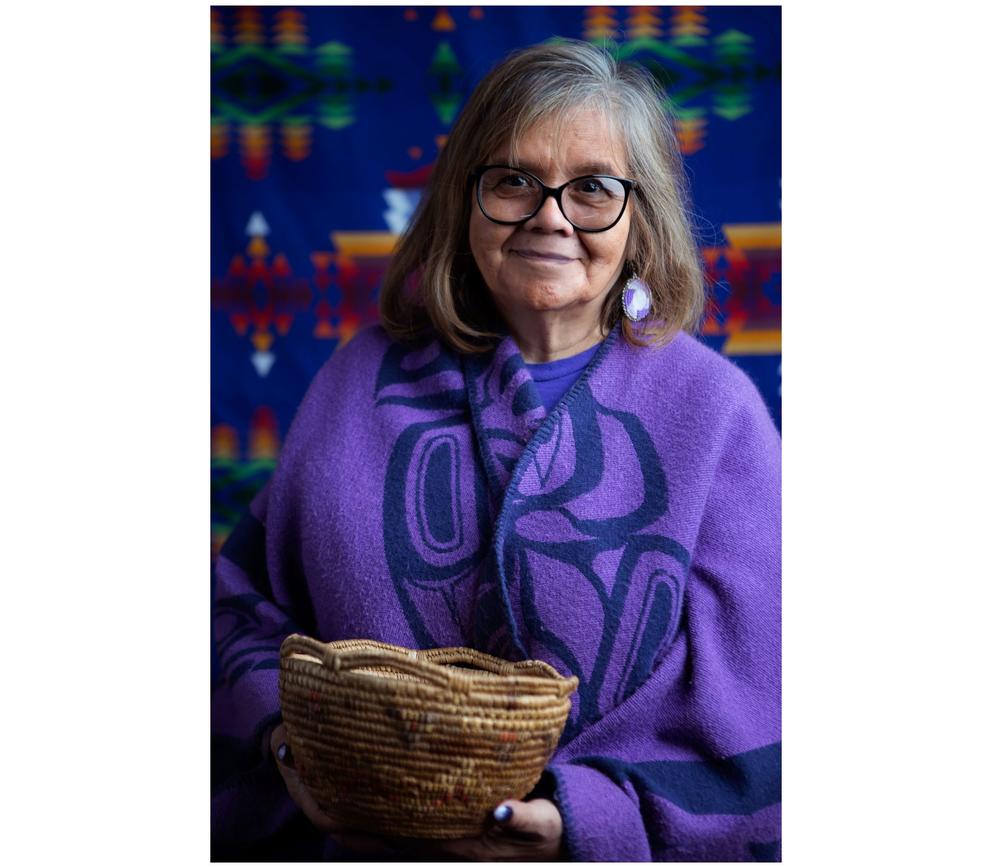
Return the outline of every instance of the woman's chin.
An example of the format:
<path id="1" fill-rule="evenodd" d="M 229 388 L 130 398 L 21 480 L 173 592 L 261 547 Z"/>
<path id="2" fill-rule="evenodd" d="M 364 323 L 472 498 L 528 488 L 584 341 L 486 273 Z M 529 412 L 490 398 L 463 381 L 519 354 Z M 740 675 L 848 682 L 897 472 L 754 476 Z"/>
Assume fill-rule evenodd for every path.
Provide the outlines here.
<path id="1" fill-rule="evenodd" d="M 535 313 L 547 313 L 561 310 L 573 305 L 577 299 L 577 293 L 566 288 L 556 287 L 551 287 L 546 289 L 536 290 L 530 288 L 527 292 L 516 295 L 512 302 L 513 306 L 519 310 Z"/>

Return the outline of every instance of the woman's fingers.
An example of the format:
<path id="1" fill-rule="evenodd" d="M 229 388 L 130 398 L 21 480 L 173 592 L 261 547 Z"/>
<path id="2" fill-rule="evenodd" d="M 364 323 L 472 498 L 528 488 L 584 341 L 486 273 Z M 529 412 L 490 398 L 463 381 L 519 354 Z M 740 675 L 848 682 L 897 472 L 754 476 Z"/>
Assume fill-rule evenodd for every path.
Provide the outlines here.
<path id="1" fill-rule="evenodd" d="M 284 724 L 280 723 L 273 731 L 270 740 L 270 747 L 275 758 L 277 767 L 285 783 L 290 796 L 314 826 L 325 832 L 332 832 L 339 827 L 334 820 L 322 812 L 313 798 L 302 782 L 294 766 L 292 754 L 286 739 Z"/>
<path id="2" fill-rule="evenodd" d="M 535 861 L 554 860 L 560 858 L 562 828 L 560 814 L 553 802 L 545 799 L 537 799 L 527 802 L 508 800 L 500 805 L 494 812 L 495 825 L 477 838 L 453 840 L 439 843 L 439 849 L 447 855 L 463 859 L 481 861 Z"/>
<path id="3" fill-rule="evenodd" d="M 479 861 L 555 859 L 559 857 L 562 831 L 561 817 L 554 803 L 543 798 L 527 802 L 508 799 L 493 812 L 494 825 L 479 837 L 444 841 L 390 839 L 348 830 L 322 811 L 300 779 L 286 737 L 284 725 L 280 723 L 272 732 L 270 746 L 278 768 L 291 797 L 315 827 L 331 835 L 344 846 L 357 853 L 381 853 L 385 851 L 423 855 L 433 854 L 453 858 Z"/>
<path id="4" fill-rule="evenodd" d="M 560 839 L 562 832 L 562 824 L 560 812 L 553 802 L 547 799 L 535 799 L 531 801 L 508 800 L 499 805 L 493 813 L 500 829 L 522 837 L 530 837 L 544 839 Z"/>
<path id="5" fill-rule="evenodd" d="M 303 783 L 295 767 L 292 753 L 286 738 L 284 726 L 281 722 L 273 731 L 270 740 L 270 747 L 275 758 L 277 766 L 291 797 L 311 823 L 320 830 L 331 835 L 342 844 L 357 853 L 380 853 L 390 849 L 390 843 L 378 837 L 344 830 L 340 823 L 322 811 Z"/>

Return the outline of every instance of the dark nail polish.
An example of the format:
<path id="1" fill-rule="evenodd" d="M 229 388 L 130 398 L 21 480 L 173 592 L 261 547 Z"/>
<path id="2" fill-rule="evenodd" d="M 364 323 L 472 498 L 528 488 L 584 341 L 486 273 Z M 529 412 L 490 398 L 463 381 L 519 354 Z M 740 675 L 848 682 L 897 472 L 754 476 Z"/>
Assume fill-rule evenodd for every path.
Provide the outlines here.
<path id="1" fill-rule="evenodd" d="M 285 765 L 292 767 L 293 765 L 293 758 L 292 753 L 287 743 L 281 743 L 277 749 L 276 754 L 279 761 Z"/>
<path id="2" fill-rule="evenodd" d="M 498 822 L 502 823 L 507 821 L 513 816 L 513 809 L 508 805 L 504 804 L 497 807 L 493 812 L 494 819 Z"/>

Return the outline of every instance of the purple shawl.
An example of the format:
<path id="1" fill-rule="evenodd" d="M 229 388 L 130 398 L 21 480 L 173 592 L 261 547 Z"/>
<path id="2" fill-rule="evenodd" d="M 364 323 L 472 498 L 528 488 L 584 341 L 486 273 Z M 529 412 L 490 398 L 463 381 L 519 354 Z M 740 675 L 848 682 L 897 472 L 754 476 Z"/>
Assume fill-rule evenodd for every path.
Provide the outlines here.
<path id="1" fill-rule="evenodd" d="M 214 772 L 214 841 L 262 841 L 299 819 L 267 754 L 266 732 L 278 721 L 278 651 L 283 636 L 298 630 L 326 641 L 364 637 L 417 648 L 467 645 L 510 659 L 539 658 L 581 681 L 567 726 L 542 781 L 562 812 L 568 857 L 584 861 L 778 860 L 780 849 L 780 438 L 756 388 L 735 365 L 683 333 L 663 349 L 632 348 L 615 329 L 559 404 L 548 413 L 511 337 L 485 356 L 459 356 L 435 341 L 413 347 L 396 343 L 376 326 L 361 332 L 327 362 L 313 381 L 287 437 L 277 469 L 221 552 L 216 568 L 215 639 L 225 680 L 214 696 L 214 744 L 239 759 Z"/>

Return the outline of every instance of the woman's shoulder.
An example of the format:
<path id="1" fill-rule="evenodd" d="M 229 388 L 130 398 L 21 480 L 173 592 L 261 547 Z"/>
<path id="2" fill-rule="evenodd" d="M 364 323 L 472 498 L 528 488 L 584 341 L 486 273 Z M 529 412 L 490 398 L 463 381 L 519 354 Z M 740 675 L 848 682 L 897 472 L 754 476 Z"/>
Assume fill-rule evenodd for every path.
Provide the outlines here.
<path id="1" fill-rule="evenodd" d="M 380 323 L 373 323 L 362 327 L 346 340 L 340 342 L 329 357 L 324 361 L 313 380 L 310 388 L 322 389 L 332 387 L 341 382 L 354 382 L 374 376 L 390 349 L 400 346 L 400 342 L 390 335 Z"/>
<path id="2" fill-rule="evenodd" d="M 375 360 L 383 355 L 395 341 L 379 323 L 366 324 L 346 340 L 339 343 L 324 365 L 354 365 Z"/>
<path id="3" fill-rule="evenodd" d="M 657 406 L 677 407 L 683 417 L 698 420 L 701 425 L 720 425 L 719 420 L 741 415 L 766 419 L 773 425 L 767 406 L 758 388 L 748 375 L 730 359 L 697 338 L 683 331 L 662 347 L 650 346 L 636 349 L 630 355 L 630 381 L 636 384 L 635 388 L 657 399 Z"/>
<path id="4" fill-rule="evenodd" d="M 349 338 L 340 342 L 323 362 L 310 382 L 299 406 L 294 424 L 298 426 L 301 419 L 314 415 L 323 416 L 343 400 L 351 400 L 369 390 L 367 385 L 374 381 L 376 372 L 393 341 L 379 324 L 363 326 Z"/>
<path id="5" fill-rule="evenodd" d="M 758 394 L 757 389 L 749 376 L 728 357 L 724 355 L 698 338 L 685 332 L 680 332 L 674 340 L 675 350 L 681 355 L 688 373 L 703 383 L 708 383 L 715 387 L 730 388 L 736 392 L 742 390 Z"/>
<path id="6" fill-rule="evenodd" d="M 437 336 L 431 331 L 414 341 L 402 341 L 392 335 L 379 323 L 372 323 L 362 327 L 345 342 L 340 343 L 335 351 L 325 364 L 337 364 L 354 365 L 366 362 L 378 362 L 389 350 L 404 351 L 415 351 L 438 341 Z"/>
<path id="7" fill-rule="evenodd" d="M 292 460 L 305 459 L 312 454 L 322 455 L 327 452 L 326 441 L 328 437 L 339 437 L 343 427 L 359 424 L 368 417 L 367 411 L 373 407 L 376 378 L 388 351 L 397 343 L 379 323 L 361 327 L 348 339 L 341 342 L 323 363 L 310 382 L 298 406 L 284 444 L 280 460 L 282 464 L 290 464 Z"/>
<path id="8" fill-rule="evenodd" d="M 633 366 L 643 375 L 662 378 L 669 386 L 681 384 L 695 391 L 745 393 L 758 397 L 757 389 L 747 374 L 731 360 L 696 337 L 684 331 L 679 331 L 671 341 L 661 347 L 649 346 L 636 348 L 632 355 Z"/>
<path id="9" fill-rule="evenodd" d="M 363 326 L 347 340 L 342 342 L 323 363 L 310 383 L 301 405 L 301 410 L 312 404 L 325 408 L 342 397 L 353 400 L 370 399 L 381 387 L 383 378 L 411 363 L 411 359 L 437 355 L 439 342 L 436 337 L 427 334 L 419 340 L 411 342 L 395 338 L 379 323 Z"/>

